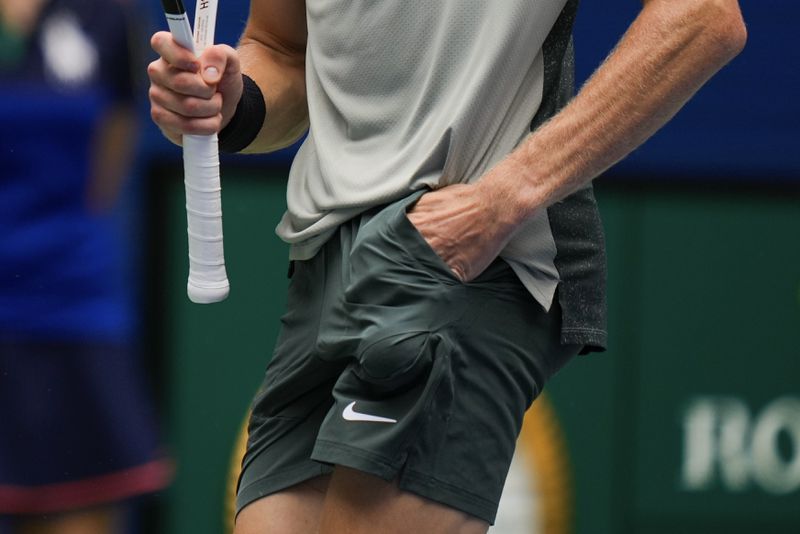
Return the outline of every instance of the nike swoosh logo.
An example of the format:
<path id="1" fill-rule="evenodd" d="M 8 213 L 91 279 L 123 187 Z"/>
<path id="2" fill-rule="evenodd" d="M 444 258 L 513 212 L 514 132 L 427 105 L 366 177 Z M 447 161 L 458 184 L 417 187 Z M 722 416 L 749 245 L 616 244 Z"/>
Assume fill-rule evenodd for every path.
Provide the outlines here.
<path id="1" fill-rule="evenodd" d="M 348 421 L 362 421 L 369 422 L 392 423 L 397 423 L 397 420 L 379 416 L 356 412 L 354 407 L 357 402 L 353 401 L 345 407 L 342 413 L 343 418 Z"/>

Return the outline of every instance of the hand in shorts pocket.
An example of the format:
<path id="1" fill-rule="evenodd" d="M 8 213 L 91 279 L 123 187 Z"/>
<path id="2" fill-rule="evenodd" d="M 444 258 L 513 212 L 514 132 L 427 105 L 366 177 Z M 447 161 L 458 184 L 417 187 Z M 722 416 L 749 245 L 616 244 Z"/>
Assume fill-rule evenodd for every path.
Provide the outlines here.
<path id="1" fill-rule="evenodd" d="M 498 208 L 481 194 L 477 184 L 454 184 L 422 195 L 407 211 L 408 219 L 432 249 L 460 281 L 467 282 L 474 280 L 495 260 L 512 235 L 515 227 L 504 220 L 500 215 Z"/>

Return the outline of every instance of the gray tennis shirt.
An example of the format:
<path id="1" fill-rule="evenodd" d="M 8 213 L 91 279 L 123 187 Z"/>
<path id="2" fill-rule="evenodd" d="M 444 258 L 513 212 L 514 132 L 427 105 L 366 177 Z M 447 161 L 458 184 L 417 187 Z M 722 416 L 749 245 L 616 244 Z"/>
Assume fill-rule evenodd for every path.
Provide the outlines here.
<path id="1" fill-rule="evenodd" d="M 288 182 L 287 211 L 277 228 L 278 235 L 291 244 L 291 259 L 309 259 L 341 223 L 374 206 L 401 198 L 421 188 L 473 182 L 514 149 L 530 131 L 531 120 L 542 103 L 544 79 L 543 44 L 567 0 L 306 0 L 308 32 L 306 77 L 311 128 L 293 163 Z M 557 251 L 545 209 L 520 227 L 501 254 L 542 307 L 550 308 L 559 277 L 554 262 Z"/>

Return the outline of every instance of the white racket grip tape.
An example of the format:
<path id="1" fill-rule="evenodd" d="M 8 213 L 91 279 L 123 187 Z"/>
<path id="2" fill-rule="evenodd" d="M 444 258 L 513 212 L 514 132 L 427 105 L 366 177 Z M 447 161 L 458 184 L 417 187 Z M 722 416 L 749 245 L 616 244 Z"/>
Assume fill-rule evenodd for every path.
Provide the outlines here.
<path id="1" fill-rule="evenodd" d="M 223 242 L 221 195 L 218 145 L 217 135 L 183 135 L 183 152 L 186 200 L 189 265 L 187 289 L 188 298 L 193 302 L 205 304 L 223 301 L 229 295 L 229 285 L 225 266 Z"/>

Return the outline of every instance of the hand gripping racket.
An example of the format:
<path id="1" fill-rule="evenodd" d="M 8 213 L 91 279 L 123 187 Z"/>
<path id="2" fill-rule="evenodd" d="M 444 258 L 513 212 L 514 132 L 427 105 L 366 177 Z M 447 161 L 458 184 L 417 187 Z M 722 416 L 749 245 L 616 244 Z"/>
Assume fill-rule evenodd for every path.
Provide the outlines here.
<path id="1" fill-rule="evenodd" d="M 211 303 L 223 300 L 230 294 L 224 259 L 218 143 L 217 134 L 209 135 L 183 135 L 184 178 L 186 199 L 189 269 L 187 292 L 189 299 L 196 303 Z M 162 0 L 169 28 L 176 42 L 198 55 L 213 42 L 216 18 L 217 0 L 197 0 L 193 36 L 182 0 Z"/>

